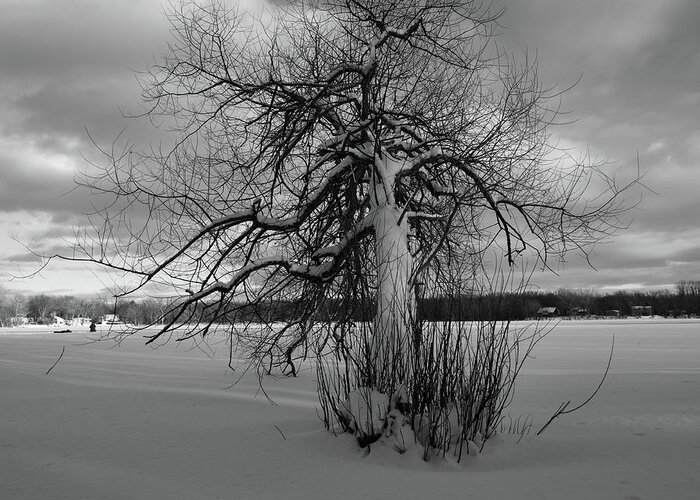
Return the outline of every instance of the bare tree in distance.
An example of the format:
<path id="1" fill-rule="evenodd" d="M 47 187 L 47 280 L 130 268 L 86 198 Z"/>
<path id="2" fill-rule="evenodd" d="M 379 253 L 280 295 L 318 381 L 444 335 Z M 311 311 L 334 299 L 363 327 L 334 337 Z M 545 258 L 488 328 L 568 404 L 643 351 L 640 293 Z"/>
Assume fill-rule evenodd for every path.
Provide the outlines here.
<path id="1" fill-rule="evenodd" d="M 124 297 L 159 282 L 173 288 L 179 297 L 161 319 L 166 323 L 148 342 L 174 330 L 180 339 L 207 334 L 214 325 L 227 324 L 233 340 L 259 366 L 293 371 L 312 340 L 321 350 L 342 344 L 342 326 L 371 314 L 371 333 L 361 351 L 368 360 L 359 383 L 389 393 L 396 389 L 390 359 L 410 359 L 421 338 L 416 337 L 416 283 L 425 283 L 424 293 L 440 293 L 440 282 L 477 289 L 488 255 L 496 253 L 511 267 L 523 262 L 548 268 L 557 264 L 571 250 L 587 256 L 593 245 L 626 225 L 621 218 L 628 208 L 621 195 L 629 186 L 619 186 L 594 162 L 570 158 L 550 137 L 550 127 L 559 121 L 560 91 L 539 84 L 536 61 L 504 53 L 493 42 L 500 14 L 479 1 L 327 0 L 272 7 L 258 20 L 218 2 L 176 4 L 169 12 L 173 37 L 165 54 L 141 78 L 147 118 L 173 139 L 170 145 L 141 150 L 120 140 L 102 151 L 107 159 L 79 181 L 92 192 L 111 197 L 112 202 L 92 214 L 92 226 L 77 243 L 72 260 L 87 260 L 136 279 L 138 284 L 119 293 Z M 236 312 L 242 308 L 282 301 L 294 304 L 284 326 L 237 329 Z M 319 312 L 325 309 L 327 323 L 319 324 Z"/>

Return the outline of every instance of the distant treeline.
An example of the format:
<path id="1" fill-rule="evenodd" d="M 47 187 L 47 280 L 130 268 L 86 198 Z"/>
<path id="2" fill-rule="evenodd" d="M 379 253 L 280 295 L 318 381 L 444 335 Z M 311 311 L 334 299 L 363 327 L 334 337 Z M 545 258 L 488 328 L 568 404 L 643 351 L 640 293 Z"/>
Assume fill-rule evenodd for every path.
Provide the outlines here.
<path id="1" fill-rule="evenodd" d="M 66 320 L 79 317 L 91 319 L 97 321 L 106 314 L 116 314 L 134 324 L 146 324 L 157 321 L 167 309 L 168 304 L 172 302 L 165 299 L 152 299 L 134 300 L 117 302 L 98 299 L 81 298 L 68 295 L 50 295 L 46 294 L 28 295 L 12 294 L 5 292 L 0 287 L 0 326 L 15 326 L 25 321 L 38 324 L 53 324 L 57 316 Z"/>
<path id="2" fill-rule="evenodd" d="M 580 316 L 584 317 L 631 316 L 642 313 L 671 317 L 700 317 L 700 281 L 681 281 L 671 290 L 639 291 L 621 291 L 603 294 L 591 290 L 523 291 L 507 293 L 429 297 L 419 299 L 419 317 L 431 321 L 450 320 L 518 320 L 544 316 Z M 29 321 L 39 324 L 52 324 L 56 316 L 66 319 L 85 317 L 98 321 L 105 314 L 118 314 L 123 321 L 135 324 L 148 324 L 166 320 L 174 300 L 153 298 L 118 302 L 43 294 L 27 296 L 10 294 L 0 289 L 0 326 L 11 326 L 17 318 L 26 317 Z M 245 322 L 293 320 L 304 306 L 303 299 L 280 301 L 269 301 L 252 305 L 240 303 L 232 304 L 218 317 L 218 321 Z M 322 321 L 332 321 L 339 311 L 349 308 L 355 320 L 366 321 L 372 319 L 374 304 L 359 304 L 350 299 L 327 299 L 315 317 Z M 204 320 L 208 319 L 208 310 L 202 306 L 193 311 L 192 317 Z"/>
<path id="3" fill-rule="evenodd" d="M 671 291 L 664 290 L 646 291 L 619 291 L 612 293 L 602 294 L 586 290 L 573 290 L 567 289 L 549 292 L 523 292 L 488 295 L 433 298 L 420 301 L 420 312 L 425 319 L 434 320 L 444 319 L 475 320 L 497 319 L 502 320 L 519 320 L 542 316 L 620 317 L 649 314 L 672 317 L 700 316 L 700 282 L 694 282 L 698 284 L 688 294 L 686 288 L 681 293 L 678 289 Z"/>
<path id="4" fill-rule="evenodd" d="M 607 294 L 600 294 L 593 291 L 564 289 L 550 292 L 538 292 L 530 291 L 509 293 L 432 297 L 419 299 L 419 318 L 429 321 L 512 320 L 522 320 L 541 316 L 620 317 L 649 314 L 671 317 L 700 316 L 700 280 L 691 288 L 684 288 L 671 291 L 623 291 Z M 294 318 L 300 303 L 293 301 L 280 301 L 263 305 L 251 305 L 237 304 L 232 315 L 239 321 L 286 321 Z M 375 304 L 356 305 L 348 304 L 348 300 L 328 299 L 318 314 L 318 319 L 332 321 L 336 312 L 343 308 L 349 307 L 354 311 L 353 318 L 358 321 L 371 320 Z"/>
<path id="5" fill-rule="evenodd" d="M 590 290 L 580 290 L 562 289 L 550 292 L 534 291 L 523 291 L 508 293 L 480 294 L 469 294 L 420 298 L 418 302 L 419 318 L 430 321 L 509 320 L 521 320 L 540 316 L 619 317 L 647 314 L 676 317 L 700 316 L 700 281 L 685 281 L 677 284 L 674 290 L 634 291 L 621 291 L 603 294 Z M 220 320 L 236 322 L 287 321 L 297 318 L 305 305 L 303 299 L 297 300 L 271 301 L 251 305 L 242 303 L 229 305 L 228 312 L 218 316 Z M 327 299 L 315 316 L 320 321 L 332 321 L 339 316 L 345 316 L 339 312 L 350 309 L 350 317 L 357 321 L 367 321 L 372 319 L 375 307 L 374 303 L 357 303 L 351 299 Z M 193 311 L 193 317 L 207 319 L 206 309 Z"/>

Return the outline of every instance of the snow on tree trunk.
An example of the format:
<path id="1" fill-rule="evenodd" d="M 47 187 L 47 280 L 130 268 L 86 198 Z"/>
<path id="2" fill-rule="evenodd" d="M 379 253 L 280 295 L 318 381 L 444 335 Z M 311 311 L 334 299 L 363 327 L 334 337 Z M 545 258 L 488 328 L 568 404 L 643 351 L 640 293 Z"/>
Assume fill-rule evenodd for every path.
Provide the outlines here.
<path id="1" fill-rule="evenodd" d="M 385 168 L 378 171 L 389 175 L 383 175 L 383 182 L 374 182 L 373 210 L 374 214 L 375 242 L 378 287 L 377 294 L 377 305 L 372 346 L 372 358 L 375 363 L 376 383 L 380 383 L 386 379 L 383 374 L 391 369 L 392 363 L 403 362 L 411 351 L 411 324 L 415 314 L 415 298 L 412 292 L 411 277 L 413 269 L 413 258 L 408 247 L 408 218 L 396 204 L 393 197 L 394 180 L 390 170 Z"/>

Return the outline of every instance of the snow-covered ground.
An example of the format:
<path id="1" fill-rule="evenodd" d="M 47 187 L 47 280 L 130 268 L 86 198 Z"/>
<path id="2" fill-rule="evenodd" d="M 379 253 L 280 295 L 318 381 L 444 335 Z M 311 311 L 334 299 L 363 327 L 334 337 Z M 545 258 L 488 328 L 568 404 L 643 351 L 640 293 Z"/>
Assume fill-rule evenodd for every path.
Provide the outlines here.
<path id="1" fill-rule="evenodd" d="M 256 378 L 247 375 L 231 388 L 238 375 L 227 371 L 227 350 L 223 342 L 204 348 L 172 343 L 154 350 L 135 337 L 120 344 L 86 343 L 87 333 L 60 334 L 0 331 L 0 499 L 336 499 L 615 499 L 700 499 L 700 320 L 565 321 L 539 345 L 520 378 L 519 391 L 509 410 L 513 419 L 532 418 L 533 430 L 516 445 L 517 437 L 506 433 L 489 442 L 484 453 L 459 465 L 437 461 L 428 462 L 375 446 L 366 458 L 349 436 L 328 436 L 317 417 L 313 373 L 306 369 L 299 378 L 270 380 L 265 387 L 277 405 L 271 405 L 258 388 Z M 613 334 L 615 338 L 615 355 L 610 373 L 598 396 L 579 412 L 557 419 L 540 437 L 534 435 L 563 400 L 583 401 L 596 386 L 606 365 Z M 62 359 L 46 374 L 66 347 Z"/>

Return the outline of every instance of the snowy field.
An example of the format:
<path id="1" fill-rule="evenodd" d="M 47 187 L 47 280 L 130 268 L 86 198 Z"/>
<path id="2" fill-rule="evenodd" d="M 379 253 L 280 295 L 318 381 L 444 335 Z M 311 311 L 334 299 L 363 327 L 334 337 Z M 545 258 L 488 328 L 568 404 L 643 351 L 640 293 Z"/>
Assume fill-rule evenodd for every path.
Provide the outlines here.
<path id="1" fill-rule="evenodd" d="M 259 393 L 256 378 L 247 376 L 230 388 L 236 377 L 227 370 L 227 350 L 223 342 L 204 349 L 173 343 L 154 350 L 135 337 L 117 346 L 106 343 L 86 343 L 87 333 L 57 334 L 24 330 L 0 330 L 0 499 L 334 499 L 700 499 L 700 321 L 633 320 L 564 322 L 538 346 L 521 377 L 518 393 L 509 410 L 513 419 L 532 418 L 532 432 L 516 444 L 517 436 L 504 433 L 489 443 L 484 453 L 459 465 L 438 461 L 426 462 L 377 447 L 365 458 L 350 436 L 328 436 L 317 417 L 313 374 L 307 369 L 298 379 L 268 380 L 266 387 L 276 406 Z M 597 385 L 606 365 L 613 334 L 615 338 L 615 355 L 610 373 L 598 396 L 579 412 L 559 418 L 540 437 L 534 435 L 562 401 L 582 402 Z M 66 347 L 62 359 L 46 374 Z"/>

